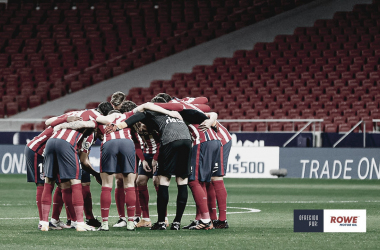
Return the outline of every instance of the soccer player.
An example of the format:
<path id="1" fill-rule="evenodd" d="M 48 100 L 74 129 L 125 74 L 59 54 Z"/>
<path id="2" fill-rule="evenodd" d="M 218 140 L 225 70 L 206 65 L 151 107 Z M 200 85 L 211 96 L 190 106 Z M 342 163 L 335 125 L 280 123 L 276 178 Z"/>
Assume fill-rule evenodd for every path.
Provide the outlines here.
<path id="1" fill-rule="evenodd" d="M 141 123 L 137 126 L 138 132 L 144 143 L 143 157 L 139 166 L 138 172 L 138 176 L 136 181 L 137 189 L 138 189 L 140 206 L 142 211 L 142 220 L 138 223 L 137 223 L 136 227 L 151 227 L 151 222 L 149 212 L 149 194 L 147 184 L 149 179 L 152 178 L 153 180 L 153 184 L 158 192 L 159 181 L 158 183 L 157 171 L 153 172 L 152 169 L 157 166 L 157 162 L 159 154 L 159 145 L 160 145 L 158 132 L 154 131 L 149 131 L 144 124 Z M 168 227 L 167 217 L 165 217 L 165 222 Z M 151 171 L 145 171 L 145 169 L 149 169 Z"/>
<path id="2" fill-rule="evenodd" d="M 90 188 L 91 181 L 90 176 L 90 172 L 94 176 L 99 184 L 101 184 L 101 180 L 100 173 L 96 172 L 93 168 L 89 160 L 89 156 L 91 145 L 95 142 L 96 138 L 96 132 L 91 130 L 89 135 L 83 138 L 83 139 L 79 144 L 78 149 L 78 153 L 80 160 L 81 165 L 88 171 L 82 169 L 82 192 L 84 203 L 84 211 L 86 218 L 86 224 L 90 226 L 96 227 L 100 227 L 101 223 L 94 217 L 92 207 L 92 198 Z"/>
<path id="3" fill-rule="evenodd" d="M 82 139 L 78 142 L 77 147 L 78 154 L 80 159 L 80 163 L 82 167 L 82 176 L 81 180 L 82 188 L 82 192 L 84 203 L 84 210 L 86 218 L 86 224 L 95 227 L 100 227 L 100 222 L 94 218 L 92 210 L 92 201 L 90 189 L 90 173 L 96 178 L 99 183 L 101 183 L 100 174 L 93 169 L 89 160 L 89 149 L 96 139 L 97 131 L 98 130 L 88 129 L 84 131 Z M 72 192 L 71 187 L 62 191 L 65 192 L 66 211 L 68 216 L 68 221 L 65 228 L 75 228 L 76 218 L 75 211 L 72 205 Z M 53 197 L 53 208 L 51 224 L 56 225 L 59 220 L 59 216 L 62 206 L 62 202 L 56 198 L 60 196 L 62 201 L 62 194 L 60 188 L 57 188 Z M 54 131 L 70 128 L 71 129 L 79 129 L 86 126 L 86 122 L 76 121 L 77 122 L 66 123 L 62 123 L 54 127 Z M 109 102 L 101 102 L 96 109 L 101 115 L 107 115 L 113 108 Z"/>
<path id="4" fill-rule="evenodd" d="M 92 231 L 95 229 L 84 223 L 83 216 L 83 201 L 81 180 L 81 175 L 78 156 L 76 150 L 77 144 L 83 134 L 83 132 L 71 129 L 63 129 L 53 133 L 53 134 L 46 144 L 45 153 L 45 159 L 46 173 L 44 189 L 42 196 L 42 215 L 43 217 L 41 231 L 48 231 L 48 216 L 50 211 L 51 201 L 51 194 L 54 186 L 54 182 L 57 177 L 61 181 L 62 189 L 67 189 L 71 187 L 72 191 L 72 201 L 77 219 L 76 231 Z M 93 128 L 97 125 L 94 121 L 100 114 L 94 110 L 80 110 L 82 111 L 71 112 L 80 117 L 89 124 L 86 127 Z M 65 200 L 65 192 L 62 195 L 63 200 Z"/>
<path id="5" fill-rule="evenodd" d="M 192 167 L 194 167 L 192 174 L 189 178 L 189 186 L 192 192 L 197 208 L 197 215 L 195 220 L 189 225 L 182 228 L 184 229 L 199 230 L 203 229 L 208 230 L 213 228 L 213 224 L 210 215 L 207 202 L 207 196 L 206 185 L 210 182 L 213 168 L 217 168 L 220 155 L 220 143 L 219 138 L 215 131 L 209 128 L 216 122 L 217 114 L 212 112 L 207 114 L 210 119 L 207 119 L 203 125 L 193 124 L 188 125 L 193 138 L 194 138 L 193 143 L 191 163 Z M 180 103 L 187 109 L 192 109 L 202 111 L 194 104 L 205 104 L 208 99 L 203 97 L 199 98 L 192 98 L 188 97 L 183 99 L 171 98 L 171 96 L 161 92 L 158 96 L 160 96 L 166 100 L 170 99 L 170 103 Z"/>
<path id="6" fill-rule="evenodd" d="M 221 140 L 220 159 L 217 170 L 213 172 L 211 179 L 211 183 L 207 183 L 207 192 L 208 198 L 207 198 L 210 215 L 214 225 L 215 229 L 220 229 L 229 228 L 226 215 L 227 209 L 227 192 L 224 183 L 223 178 L 226 172 L 228 164 L 228 159 L 232 144 L 231 135 L 227 129 L 221 124 L 217 121 L 218 131 L 218 135 Z M 216 212 L 216 200 L 217 200 L 219 212 L 219 219 L 217 219 Z"/>
<path id="7" fill-rule="evenodd" d="M 153 169 L 153 165 L 157 166 L 157 161 L 159 153 L 159 134 L 155 131 L 149 131 L 143 123 L 137 123 L 130 129 L 139 135 L 133 137 L 136 147 L 136 154 L 139 156 L 141 163 L 138 168 L 138 175 L 136 181 L 136 187 L 138 194 L 139 202 L 136 201 L 136 206 L 140 205 L 141 209 L 142 219 L 136 225 L 136 227 L 151 227 L 151 221 L 149 213 L 149 194 L 148 190 L 147 185 L 149 178 L 153 178 L 153 182 L 157 191 L 159 183 L 158 182 L 157 171 L 153 173 L 153 171 L 145 171 L 143 165 L 149 165 L 145 168 Z M 122 104 L 126 106 L 126 111 L 131 111 L 138 106 L 134 102 L 130 101 L 127 101 Z M 165 222 L 168 227 L 168 221 L 166 216 L 165 218 Z M 140 145 L 143 145 L 143 151 L 141 151 Z"/>
<path id="8" fill-rule="evenodd" d="M 115 173 L 115 194 L 114 192 L 116 205 L 119 217 L 119 220 L 112 226 L 117 228 L 122 227 L 126 227 L 127 225 L 127 220 L 125 217 L 125 210 L 124 206 L 125 202 L 124 183 L 123 180 L 124 178 L 122 173 Z M 118 91 L 114 93 L 113 93 L 111 97 L 111 101 L 110 101 L 112 105 L 115 110 L 120 110 L 122 104 L 125 100 L 125 95 L 122 91 Z M 136 202 L 138 202 L 137 195 L 136 197 Z M 139 206 L 136 206 L 137 211 L 139 208 Z M 139 220 L 139 216 L 138 218 L 135 218 L 135 220 Z M 137 222 L 134 223 L 137 224 Z"/>
<path id="9" fill-rule="evenodd" d="M 136 177 L 135 174 L 135 151 L 134 144 L 131 137 L 131 132 L 129 128 L 126 128 L 122 130 L 108 134 L 105 133 L 106 125 L 100 125 L 99 128 L 102 134 L 104 135 L 101 147 L 101 163 L 100 165 L 102 182 L 101 201 L 101 208 L 102 224 L 98 231 L 109 231 L 108 219 L 111 200 L 111 194 L 113 183 L 113 175 L 118 172 L 117 166 L 121 169 L 119 170 L 123 175 L 123 179 L 125 194 L 125 201 L 127 208 L 128 219 L 127 226 L 127 230 L 134 230 L 135 228 L 133 221 L 136 199 L 134 182 Z M 131 113 L 122 114 L 118 111 L 114 110 L 120 114 L 114 118 L 112 122 L 118 122 L 126 119 L 133 114 Z"/>
<path id="10" fill-rule="evenodd" d="M 26 162 L 27 170 L 27 181 L 36 183 L 37 190 L 36 195 L 36 202 L 39 214 L 40 221 L 42 221 L 42 217 L 41 200 L 45 180 L 43 162 L 44 159 L 43 154 L 46 144 L 47 140 L 52 136 L 53 132 L 53 127 L 49 126 L 42 132 L 37 136 L 32 139 L 26 146 L 24 152 Z M 69 122 L 79 120 L 81 120 L 81 118 L 74 116 L 69 116 L 65 115 L 60 117 L 53 125 L 55 125 L 65 121 Z M 64 223 L 60 223 L 59 225 L 50 225 L 50 229 L 62 229 L 61 225 L 64 226 Z M 38 228 L 41 229 L 41 223 L 39 224 Z"/>

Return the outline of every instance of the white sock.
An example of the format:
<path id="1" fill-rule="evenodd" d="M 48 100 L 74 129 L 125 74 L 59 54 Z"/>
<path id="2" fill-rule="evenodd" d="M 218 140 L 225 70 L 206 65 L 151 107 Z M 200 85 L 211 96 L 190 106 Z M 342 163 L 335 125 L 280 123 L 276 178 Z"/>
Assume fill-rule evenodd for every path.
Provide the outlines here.
<path id="1" fill-rule="evenodd" d="M 208 223 L 212 220 L 208 219 L 202 219 L 200 220 L 204 223 Z"/>
<path id="2" fill-rule="evenodd" d="M 168 221 L 168 217 L 165 217 L 165 221 Z"/>
<path id="3" fill-rule="evenodd" d="M 142 220 L 148 221 L 152 221 L 151 220 L 150 218 L 142 218 Z"/>

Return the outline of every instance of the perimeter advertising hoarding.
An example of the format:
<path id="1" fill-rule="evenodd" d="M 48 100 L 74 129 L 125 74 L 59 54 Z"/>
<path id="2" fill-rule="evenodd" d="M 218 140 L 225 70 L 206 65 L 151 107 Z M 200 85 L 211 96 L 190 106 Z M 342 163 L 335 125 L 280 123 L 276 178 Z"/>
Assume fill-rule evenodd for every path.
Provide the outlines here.
<path id="1" fill-rule="evenodd" d="M 300 178 L 327 179 L 380 179 L 380 155 L 378 149 L 362 148 L 282 148 L 280 150 L 280 168 L 284 168 L 287 169 L 288 173 L 287 177 Z"/>
<path id="2" fill-rule="evenodd" d="M 229 157 L 228 162 L 226 173 L 226 177 L 237 178 L 278 178 L 269 174 L 271 169 L 279 169 L 279 147 L 246 147 L 232 146 Z"/>
<path id="3" fill-rule="evenodd" d="M 24 153 L 25 146 L 23 145 L 0 145 L 0 174 L 26 174 L 26 166 L 25 162 Z"/>
<path id="4" fill-rule="evenodd" d="M 267 147 L 251 147 L 246 146 L 233 146 L 230 153 L 226 177 L 239 178 L 275 178 L 268 173 L 272 169 L 285 168 L 288 172 L 287 177 L 295 178 L 336 179 L 380 179 L 380 155 L 378 149 L 344 148 L 339 149 L 327 148 L 289 148 Z M 24 156 L 24 145 L 0 145 L 0 173 L 5 174 L 26 174 L 26 168 Z M 100 147 L 93 145 L 90 155 L 90 160 L 94 168 L 99 172 L 100 152 Z"/>

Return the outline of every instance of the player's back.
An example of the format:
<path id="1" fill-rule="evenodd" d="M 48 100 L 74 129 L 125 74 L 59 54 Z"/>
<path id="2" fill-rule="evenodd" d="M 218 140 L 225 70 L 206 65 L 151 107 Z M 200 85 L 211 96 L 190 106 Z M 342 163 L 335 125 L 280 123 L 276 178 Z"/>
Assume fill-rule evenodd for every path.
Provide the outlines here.
<path id="1" fill-rule="evenodd" d="M 113 132 L 112 132 L 108 134 L 105 132 L 106 126 L 107 125 L 99 125 L 99 129 L 102 134 L 104 135 L 103 138 L 102 144 L 114 139 L 132 139 L 131 134 L 131 129 L 129 128 L 125 128 L 121 130 Z M 124 121 L 128 118 L 133 115 L 133 112 L 131 111 L 122 114 L 111 123 L 116 124 Z"/>
<path id="2" fill-rule="evenodd" d="M 52 127 L 49 126 L 42 132 L 31 140 L 27 145 L 30 149 L 39 154 L 42 155 L 48 139 L 52 136 L 54 131 Z"/>
<path id="3" fill-rule="evenodd" d="M 79 140 L 80 140 L 83 134 L 83 130 L 75 130 L 71 129 L 67 128 L 69 129 L 63 129 L 53 133 L 52 138 L 62 139 L 67 141 L 68 142 L 72 145 L 73 145 L 77 144 Z M 66 114 L 66 115 L 71 116 L 76 116 L 81 117 L 83 121 L 87 121 L 92 120 L 96 125 L 96 118 L 101 115 L 95 109 L 91 109 L 89 110 L 73 111 Z"/>
<path id="4" fill-rule="evenodd" d="M 209 129 L 209 130 L 203 132 L 200 128 L 199 130 L 199 124 L 189 124 L 188 126 L 192 136 L 194 140 L 193 144 L 195 145 L 201 143 L 205 141 L 216 140 L 220 140 L 220 139 L 215 131 Z M 176 103 L 181 103 L 184 107 L 184 109 L 192 109 L 204 113 L 202 110 L 197 107 L 194 103 L 198 103 L 195 101 L 199 98 L 194 98 L 188 97 L 183 99 L 179 99 L 177 98 L 172 100 L 171 102 Z M 203 99 L 201 99 L 202 101 L 203 103 Z"/>
<path id="5" fill-rule="evenodd" d="M 165 115 L 164 114 L 152 111 L 146 111 L 146 115 L 148 119 L 153 127 L 153 129 L 156 129 L 161 136 L 161 144 L 164 145 L 177 140 L 187 139 L 191 140 L 190 133 L 186 125 L 182 120 Z"/>

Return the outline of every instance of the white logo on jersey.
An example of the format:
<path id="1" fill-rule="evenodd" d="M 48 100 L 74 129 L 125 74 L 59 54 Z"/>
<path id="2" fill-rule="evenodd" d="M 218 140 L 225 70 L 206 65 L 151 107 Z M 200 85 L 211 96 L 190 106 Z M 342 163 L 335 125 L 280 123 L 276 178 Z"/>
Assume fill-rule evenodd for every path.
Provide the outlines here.
<path id="1" fill-rule="evenodd" d="M 168 117 L 166 120 L 166 122 L 167 124 L 175 122 L 182 122 L 184 121 L 177 119 L 179 118 Z"/>

